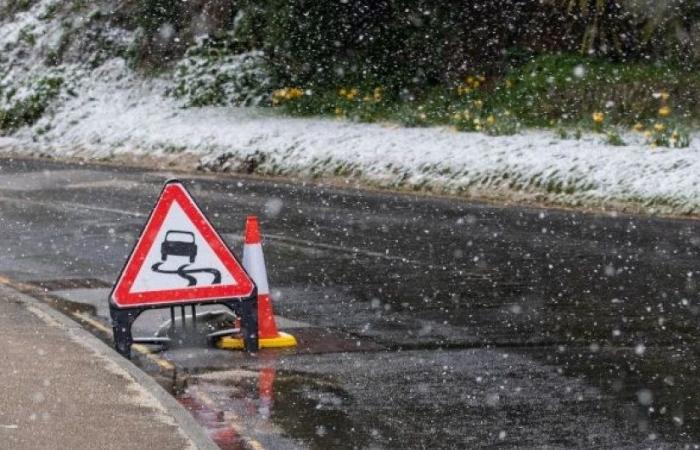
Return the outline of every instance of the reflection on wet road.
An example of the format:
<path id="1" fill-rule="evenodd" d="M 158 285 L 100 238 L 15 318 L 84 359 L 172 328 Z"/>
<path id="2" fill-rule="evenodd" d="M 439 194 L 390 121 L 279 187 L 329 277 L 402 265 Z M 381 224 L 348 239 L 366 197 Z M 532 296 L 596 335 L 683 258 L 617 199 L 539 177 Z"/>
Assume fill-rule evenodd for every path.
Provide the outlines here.
<path id="1" fill-rule="evenodd" d="M 260 214 L 276 312 L 288 319 L 301 344 L 297 351 L 264 351 L 257 359 L 205 346 L 174 348 L 160 354 L 176 368 L 166 372 L 145 358 L 140 362 L 184 403 L 225 449 L 258 444 L 266 448 L 310 447 L 315 448 L 458 448 L 501 445 L 508 447 L 680 447 L 700 442 L 700 378 L 698 371 L 700 226 L 693 220 L 666 220 L 523 208 L 503 208 L 457 201 L 299 185 L 231 177 L 183 177 L 208 216 L 238 252 L 245 214 Z M 167 174 L 32 161 L 0 160 L 0 216 L 2 226 L 0 275 L 45 286 L 47 280 L 96 279 L 111 282 L 116 277 Z M 48 293 L 78 302 L 101 320 L 105 320 L 106 288 L 58 285 Z M 155 311 L 140 318 L 135 327 L 143 333 L 153 332 L 170 316 Z"/>

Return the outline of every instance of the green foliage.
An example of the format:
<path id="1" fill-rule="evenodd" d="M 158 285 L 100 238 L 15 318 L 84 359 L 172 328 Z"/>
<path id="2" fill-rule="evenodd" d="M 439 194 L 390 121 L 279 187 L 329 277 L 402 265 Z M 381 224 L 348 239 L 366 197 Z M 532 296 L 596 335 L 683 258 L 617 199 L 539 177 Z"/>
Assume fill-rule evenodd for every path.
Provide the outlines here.
<path id="1" fill-rule="evenodd" d="M 8 16 L 12 16 L 16 13 L 26 11 L 30 9 L 38 0 L 5 0 L 0 3 L 0 16 L 4 15 Z"/>
<path id="2" fill-rule="evenodd" d="M 563 14 L 560 21 L 561 42 L 576 42 L 582 55 L 609 55 L 622 58 L 662 60 L 697 66 L 700 41 L 697 24 L 700 19 L 700 3 L 695 0 L 659 0 L 652 2 L 637 0 L 548 0 L 544 2 L 552 5 Z"/>
<path id="3" fill-rule="evenodd" d="M 39 17 L 40 20 L 49 21 L 53 19 L 60 8 L 60 4 L 57 0 L 56 2 L 48 4 L 44 10 Z"/>
<path id="4" fill-rule="evenodd" d="M 655 117 L 660 104 L 654 93 L 667 92 L 673 100 L 678 99 L 678 113 L 683 116 L 700 116 L 700 73 L 669 66 L 615 63 L 608 60 L 570 56 L 544 55 L 506 73 L 506 81 L 494 87 L 491 100 L 494 104 L 511 111 L 528 126 L 547 126 L 553 121 L 573 124 L 597 111 L 603 111 L 611 122 L 630 125 L 645 118 Z"/>
<path id="5" fill-rule="evenodd" d="M 649 124 L 648 131 L 645 132 L 646 141 L 653 146 L 675 148 L 684 148 L 689 146 L 690 142 L 690 134 L 687 128 L 672 120 L 660 120 Z"/>
<path id="6" fill-rule="evenodd" d="M 42 116 L 49 104 L 60 92 L 61 87 L 63 83 L 63 79 L 59 77 L 46 77 L 22 87 L 28 92 L 23 95 L 19 95 L 16 90 L 12 89 L 4 93 L 4 101 L 0 103 L 5 106 L 0 107 L 0 132 L 14 130 L 23 126 L 32 125 Z"/>
<path id="7" fill-rule="evenodd" d="M 26 26 L 19 30 L 19 40 L 25 43 L 30 46 L 34 46 L 36 43 L 36 38 L 33 33 L 33 27 L 29 26 Z"/>
<path id="8" fill-rule="evenodd" d="M 606 132 L 606 142 L 611 145 L 616 146 L 622 146 L 626 145 L 626 143 L 617 130 L 612 129 Z"/>
<path id="9" fill-rule="evenodd" d="M 205 39 L 197 45 L 189 49 L 183 58 L 175 68 L 176 87 L 168 93 L 186 100 L 188 106 L 231 105 L 258 105 L 267 103 L 270 89 L 270 80 L 264 66 L 263 52 L 253 52 L 235 53 L 236 42 L 232 35 L 222 37 Z"/>
<path id="10" fill-rule="evenodd" d="M 490 79 L 477 75 L 465 77 L 464 81 L 450 87 L 438 86 L 407 97 L 402 90 L 370 85 L 314 89 L 304 86 L 282 89 L 273 94 L 273 102 L 292 114 L 305 115 L 323 114 L 358 121 L 388 121 L 410 126 L 449 125 L 460 131 L 476 131 L 494 135 L 516 134 L 522 126 L 553 127 L 562 138 L 581 138 L 582 130 L 602 133 L 610 145 L 626 145 L 618 128 L 642 121 L 650 123 L 649 128 L 663 120 L 668 121 L 664 133 L 657 133 L 648 141 L 653 145 L 677 147 L 687 146 L 691 135 L 675 124 L 690 117 L 696 105 L 700 103 L 700 75 L 668 67 L 620 64 L 589 58 L 550 55 L 540 57 L 512 70 L 503 77 Z"/>
<path id="11" fill-rule="evenodd" d="M 366 0 L 347 2 L 314 2 L 306 0 L 273 0 L 268 3 L 265 25 L 266 45 L 274 77 L 283 84 L 327 87 L 343 85 L 379 84 L 412 92 L 443 83 L 463 74 L 468 67 L 478 64 L 486 70 L 500 66 L 503 49 L 525 42 L 530 28 L 521 26 L 526 14 L 531 8 L 516 0 L 497 2 L 428 3 L 420 0 L 400 0 L 389 2 Z"/>

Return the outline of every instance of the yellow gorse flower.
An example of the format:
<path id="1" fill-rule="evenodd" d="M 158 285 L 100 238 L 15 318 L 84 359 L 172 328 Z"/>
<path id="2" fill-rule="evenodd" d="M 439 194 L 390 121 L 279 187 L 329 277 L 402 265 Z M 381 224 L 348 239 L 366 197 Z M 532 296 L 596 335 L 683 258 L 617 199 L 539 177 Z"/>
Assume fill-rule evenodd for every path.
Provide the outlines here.
<path id="1" fill-rule="evenodd" d="M 475 90 L 478 90 L 482 84 L 487 80 L 483 75 L 479 75 L 475 76 L 469 76 L 464 79 L 464 83 L 456 87 L 459 95 L 465 95 L 469 94 Z"/>
<path id="2" fill-rule="evenodd" d="M 592 115 L 592 119 L 594 123 L 599 125 L 603 123 L 605 119 L 605 114 L 602 112 L 594 112 Z"/>
<path id="3" fill-rule="evenodd" d="M 658 111 L 658 115 L 661 117 L 667 117 L 671 115 L 671 108 L 668 106 L 662 106 Z"/>
<path id="4" fill-rule="evenodd" d="M 304 95 L 304 91 L 302 89 L 294 87 L 285 87 L 287 88 L 278 89 L 272 92 L 272 101 L 273 105 L 277 105 L 287 101 L 298 99 Z"/>
<path id="5" fill-rule="evenodd" d="M 341 88 L 338 92 L 339 96 L 351 101 L 355 99 L 359 94 L 359 90 L 356 88 L 351 88 L 349 89 L 345 88 Z"/>

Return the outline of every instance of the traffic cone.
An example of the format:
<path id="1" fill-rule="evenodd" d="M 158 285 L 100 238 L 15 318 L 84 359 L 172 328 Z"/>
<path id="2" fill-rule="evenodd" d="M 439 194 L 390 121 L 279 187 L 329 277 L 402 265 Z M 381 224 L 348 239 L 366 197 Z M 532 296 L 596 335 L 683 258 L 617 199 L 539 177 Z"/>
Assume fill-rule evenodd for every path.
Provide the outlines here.
<path id="1" fill-rule="evenodd" d="M 258 322 L 259 344 L 260 348 L 279 348 L 296 346 L 297 342 L 294 336 L 278 331 L 274 318 L 263 252 L 258 220 L 257 216 L 248 216 L 246 222 L 243 256 L 242 265 L 255 283 L 258 290 Z M 242 348 L 243 343 L 241 338 L 227 337 L 219 339 L 219 348 Z"/>

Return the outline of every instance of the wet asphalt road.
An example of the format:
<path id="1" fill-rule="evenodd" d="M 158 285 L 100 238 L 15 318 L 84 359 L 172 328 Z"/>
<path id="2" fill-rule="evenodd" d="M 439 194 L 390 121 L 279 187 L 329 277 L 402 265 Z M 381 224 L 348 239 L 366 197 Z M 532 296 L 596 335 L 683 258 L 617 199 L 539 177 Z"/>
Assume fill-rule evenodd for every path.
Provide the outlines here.
<path id="1" fill-rule="evenodd" d="M 265 447 L 404 448 L 529 447 L 680 448 L 700 442 L 700 377 L 697 370 L 700 261 L 700 227 L 696 221 L 627 217 L 529 208 L 499 207 L 462 201 L 221 176 L 180 175 L 207 214 L 237 253 L 246 214 L 260 214 L 276 313 L 313 326 L 296 330 L 307 344 L 299 352 L 267 352 L 255 359 L 236 353 L 202 347 L 170 350 L 162 355 L 177 367 L 169 388 L 205 422 L 218 422 L 222 409 L 245 425 Z M 61 279 L 114 281 L 168 173 L 41 161 L 0 159 L 0 275 L 35 284 Z M 161 316 L 143 320 L 138 329 L 153 332 Z M 89 310 L 104 322 L 104 307 Z"/>

